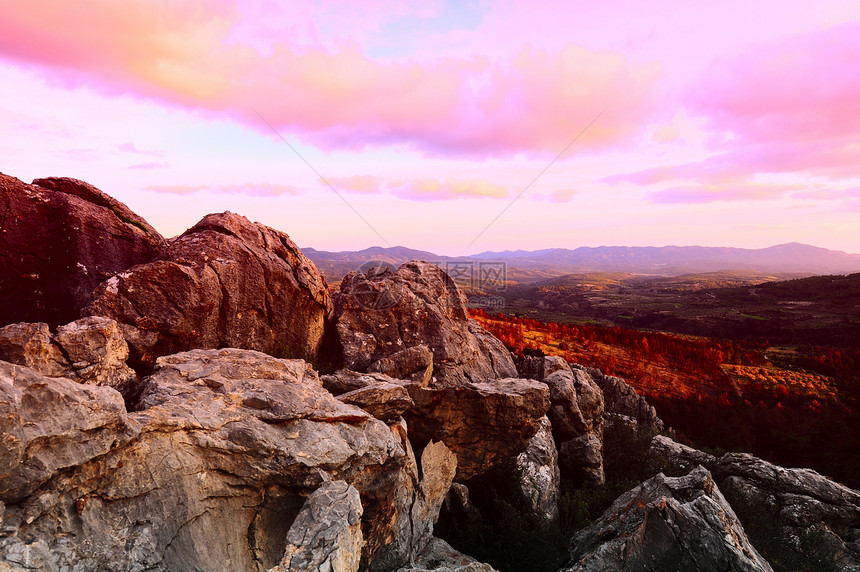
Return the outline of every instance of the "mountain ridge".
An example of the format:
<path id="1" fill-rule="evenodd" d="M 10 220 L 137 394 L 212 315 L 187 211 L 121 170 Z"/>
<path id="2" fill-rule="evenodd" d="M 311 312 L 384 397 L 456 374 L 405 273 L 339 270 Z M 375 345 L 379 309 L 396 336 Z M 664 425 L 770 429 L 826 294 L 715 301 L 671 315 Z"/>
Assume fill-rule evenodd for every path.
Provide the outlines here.
<path id="1" fill-rule="evenodd" d="M 573 249 L 553 248 L 530 251 L 489 251 L 462 257 L 446 256 L 400 246 L 387 248 L 373 247 L 359 251 L 330 252 L 306 248 L 302 249 L 328 278 L 339 278 L 363 263 L 378 261 L 399 264 L 415 258 L 437 262 L 460 261 L 506 263 L 509 280 L 525 281 L 578 272 L 626 272 L 675 276 L 693 272 L 710 272 L 732 270 L 754 270 L 775 273 L 801 273 L 809 275 L 850 273 L 860 271 L 860 255 L 794 242 L 758 249 L 748 249 L 736 247 L 671 246 L 618 246 L 580 247 Z"/>

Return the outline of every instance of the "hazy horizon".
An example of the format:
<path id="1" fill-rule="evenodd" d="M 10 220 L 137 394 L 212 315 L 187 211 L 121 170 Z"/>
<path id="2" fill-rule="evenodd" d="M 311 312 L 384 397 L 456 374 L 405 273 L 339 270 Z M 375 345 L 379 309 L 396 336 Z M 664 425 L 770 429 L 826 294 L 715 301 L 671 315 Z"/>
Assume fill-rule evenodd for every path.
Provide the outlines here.
<path id="1" fill-rule="evenodd" d="M 759 248 L 795 242 L 851 253 L 860 253 L 860 113 L 860 3 L 853 0 L 700 3 L 676 0 L 641 3 L 617 0 L 602 3 L 506 2 L 293 2 L 287 7 L 259 1 L 187 0 L 171 3 L 48 0 L 40 3 L 14 0 L 0 4 L 0 120 L 3 135 L 0 171 L 28 182 L 37 177 L 68 176 L 87 181 L 127 204 L 167 237 L 179 234 L 209 212 L 233 211 L 288 233 L 297 244 L 331 252 L 401 244 L 442 255 L 607 245 L 641 246 L 684 245 Z"/>

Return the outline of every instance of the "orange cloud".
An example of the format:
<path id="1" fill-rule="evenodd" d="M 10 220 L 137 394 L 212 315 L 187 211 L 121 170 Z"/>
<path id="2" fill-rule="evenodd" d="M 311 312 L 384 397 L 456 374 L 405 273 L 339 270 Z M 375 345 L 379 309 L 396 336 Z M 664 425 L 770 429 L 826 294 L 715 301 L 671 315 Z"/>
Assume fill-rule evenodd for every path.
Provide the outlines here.
<path id="1" fill-rule="evenodd" d="M 364 194 L 371 194 L 377 192 L 384 183 L 382 178 L 370 175 L 358 175 L 347 177 L 326 177 L 324 181 L 320 181 L 324 184 L 327 183 L 331 185 L 338 191 L 354 192 Z"/>
<path id="2" fill-rule="evenodd" d="M 388 185 L 393 195 L 402 198 L 421 201 L 432 201 L 451 200 L 463 198 L 503 198 L 511 195 L 508 187 L 484 180 L 448 178 L 444 180 L 432 179 L 418 179 L 402 181 L 391 181 Z"/>
<path id="3" fill-rule="evenodd" d="M 495 61 L 476 56 L 425 61 L 387 62 L 369 59 L 356 44 L 341 44 L 335 51 L 319 47 L 272 43 L 264 54 L 230 34 L 241 24 L 241 15 L 227 1 L 195 0 L 157 4 L 143 1 L 92 0 L 84 6 L 59 0 L 37 2 L 14 0 L 0 4 L 0 58 L 41 67 L 56 81 L 73 85 L 86 85 L 113 94 L 131 94 L 239 120 L 265 133 L 257 113 L 281 130 L 298 134 L 303 140 L 325 148 L 361 147 L 367 145 L 405 144 L 427 153 L 483 156 L 515 154 L 521 152 L 558 153 L 607 105 L 609 110 L 579 143 L 585 150 L 612 144 L 637 132 L 655 109 L 655 88 L 661 71 L 656 66 L 630 63 L 623 56 L 571 46 L 555 52 L 524 50 L 511 60 Z"/>

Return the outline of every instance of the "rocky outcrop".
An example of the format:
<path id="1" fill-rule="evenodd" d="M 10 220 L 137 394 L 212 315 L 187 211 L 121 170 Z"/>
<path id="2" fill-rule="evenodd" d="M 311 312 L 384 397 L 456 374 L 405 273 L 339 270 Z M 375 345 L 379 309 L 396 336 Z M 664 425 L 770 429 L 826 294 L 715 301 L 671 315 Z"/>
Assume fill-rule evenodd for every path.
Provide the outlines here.
<path id="1" fill-rule="evenodd" d="M 694 464 L 700 464 L 710 469 L 724 494 L 743 522 L 754 543 L 775 566 L 783 570 L 807 569 L 824 570 L 860 570 L 860 493 L 832 481 L 810 469 L 782 468 L 747 454 L 729 453 L 718 458 L 675 442 L 665 436 L 657 436 L 652 441 L 649 458 L 651 468 L 679 472 Z"/>
<path id="2" fill-rule="evenodd" d="M 279 564 L 268 572 L 323 570 L 335 572 L 356 572 L 359 568 L 363 540 L 360 523 L 362 508 L 358 491 L 343 480 L 324 483 L 310 495 L 287 533 L 285 553 Z"/>
<path id="3" fill-rule="evenodd" d="M 264 570 L 276 566 L 283 556 L 288 531 L 308 496 L 328 480 L 343 480 L 361 492 L 365 514 L 381 511 L 372 499 L 390 499 L 394 491 L 392 477 L 400 474 L 409 462 L 401 442 L 387 426 L 360 409 L 341 403 L 324 390 L 316 373 L 302 360 L 278 360 L 257 352 L 242 350 L 196 350 L 163 358 L 146 382 L 139 411 L 126 415 L 119 395 L 115 390 L 42 377 L 22 366 L 4 366 L 13 373 L 4 376 L 4 415 L 13 425 L 4 429 L 3 500 L 6 504 L 0 556 L 26 553 L 45 562 L 46 568 L 185 570 Z M 381 543 L 367 538 L 362 559 L 372 562 Z M 383 522 L 376 527 L 377 534 L 393 534 Z"/>
<path id="4" fill-rule="evenodd" d="M 438 267 L 424 262 L 413 261 L 403 265 L 395 272 L 386 267 L 377 267 L 365 273 L 353 272 L 344 277 L 339 292 L 334 295 L 336 331 L 342 348 L 345 367 L 359 371 L 368 371 L 372 366 L 380 371 L 395 371 L 404 367 L 400 364 L 417 362 L 418 352 L 404 356 L 401 352 L 425 344 L 433 354 L 433 379 L 429 385 L 436 387 L 453 387 L 500 378 L 516 377 L 516 369 L 509 353 L 500 342 L 468 316 L 465 298 L 451 278 Z"/>
<path id="5" fill-rule="evenodd" d="M 516 362 L 520 375 L 541 381 L 549 387 L 551 405 L 548 414 L 559 453 L 559 464 L 565 474 L 576 481 L 593 484 L 602 484 L 605 480 L 603 465 L 603 421 L 604 405 L 603 394 L 588 374 L 580 369 L 573 369 L 560 357 L 543 357 L 517 356 Z"/>
<path id="6" fill-rule="evenodd" d="M 549 408 L 548 388 L 539 382 L 520 379 L 502 379 L 486 383 L 477 383 L 457 387 L 437 389 L 410 385 L 408 389 L 415 406 L 404 414 L 409 427 L 410 439 L 417 449 L 432 440 L 442 441 L 457 455 L 457 480 L 462 481 L 484 473 L 500 462 L 513 458 L 526 449 L 529 441 L 541 427 L 541 419 Z"/>
<path id="7" fill-rule="evenodd" d="M 3 270 L 0 276 L 0 325 L 21 322 L 46 322 L 53 326 L 75 320 L 92 298 L 93 292 L 102 281 L 137 264 L 149 262 L 165 247 L 165 240 L 145 220 L 131 211 L 124 205 L 88 184 L 73 179 L 61 178 L 36 179 L 31 186 L 13 177 L 0 174 L 0 266 Z"/>
<path id="8" fill-rule="evenodd" d="M 628 384 L 622 379 L 617 377 L 604 375 L 600 370 L 584 367 L 573 363 L 572 368 L 587 372 L 603 393 L 606 412 L 625 416 L 635 421 L 640 427 L 649 427 L 661 432 L 665 428 L 665 424 L 657 415 L 656 410 L 647 401 L 644 397 L 638 395 L 635 389 Z"/>
<path id="9" fill-rule="evenodd" d="M 325 320 L 332 307 L 326 284 L 311 261 L 306 258 L 286 234 L 228 212 L 207 216 L 175 240 L 152 262 L 137 266 L 110 279 L 99 287 L 85 313 L 112 317 L 119 322 L 136 360 L 151 365 L 157 357 L 191 349 L 228 347 L 258 350 L 272 355 L 316 360 L 321 346 Z"/>
<path id="10" fill-rule="evenodd" d="M 618 498 L 599 520 L 573 537 L 570 544 L 571 562 L 564 570 L 568 572 L 619 570 L 660 571 L 669 570 L 726 571 L 770 571 L 771 567 L 750 543 L 737 517 L 706 469 L 698 467 L 684 477 L 669 477 L 659 474 Z"/>
<path id="11" fill-rule="evenodd" d="M 481 563 L 474 559 L 459 552 L 453 548 L 445 541 L 434 537 L 410 565 L 400 568 L 398 572 L 423 572 L 427 571 L 440 572 L 497 572 L 489 564 Z"/>
<path id="12" fill-rule="evenodd" d="M 94 316 L 80 319 L 58 327 L 56 335 L 52 335 L 47 323 L 17 323 L 0 328 L 0 360 L 30 367 L 43 375 L 51 377 L 64 377 L 80 383 L 111 387 L 119 391 L 126 400 L 134 400 L 140 388 L 137 375 L 126 363 L 129 354 L 127 344 L 115 321 L 107 318 Z"/>

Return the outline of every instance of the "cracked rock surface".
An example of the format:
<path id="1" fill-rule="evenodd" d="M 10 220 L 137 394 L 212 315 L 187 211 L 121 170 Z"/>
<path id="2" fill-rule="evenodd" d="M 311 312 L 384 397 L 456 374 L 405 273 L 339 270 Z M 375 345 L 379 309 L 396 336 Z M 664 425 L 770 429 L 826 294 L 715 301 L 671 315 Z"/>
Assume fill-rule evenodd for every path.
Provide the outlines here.
<path id="1" fill-rule="evenodd" d="M 361 410 L 341 402 L 325 391 L 315 371 L 303 360 L 279 360 L 251 350 L 193 350 L 160 359 L 153 374 L 147 378 L 139 412 L 126 413 L 120 394 L 111 388 L 83 385 L 59 378 L 47 378 L 21 365 L 1 364 L 3 446 L 0 452 L 0 499 L 6 505 L 0 535 L 0 562 L 13 563 L 26 558 L 47 570 L 266 570 L 277 565 L 284 554 L 288 530 L 310 495 L 327 481 L 341 480 L 358 490 L 366 513 L 375 514 L 381 510 L 374 499 L 389 499 L 395 492 L 393 477 L 402 473 L 409 461 L 401 440 L 383 423 Z M 378 541 L 366 544 L 361 557 L 370 563 L 383 543 Z M 384 522 L 375 528 L 378 535 L 392 534 Z"/>

